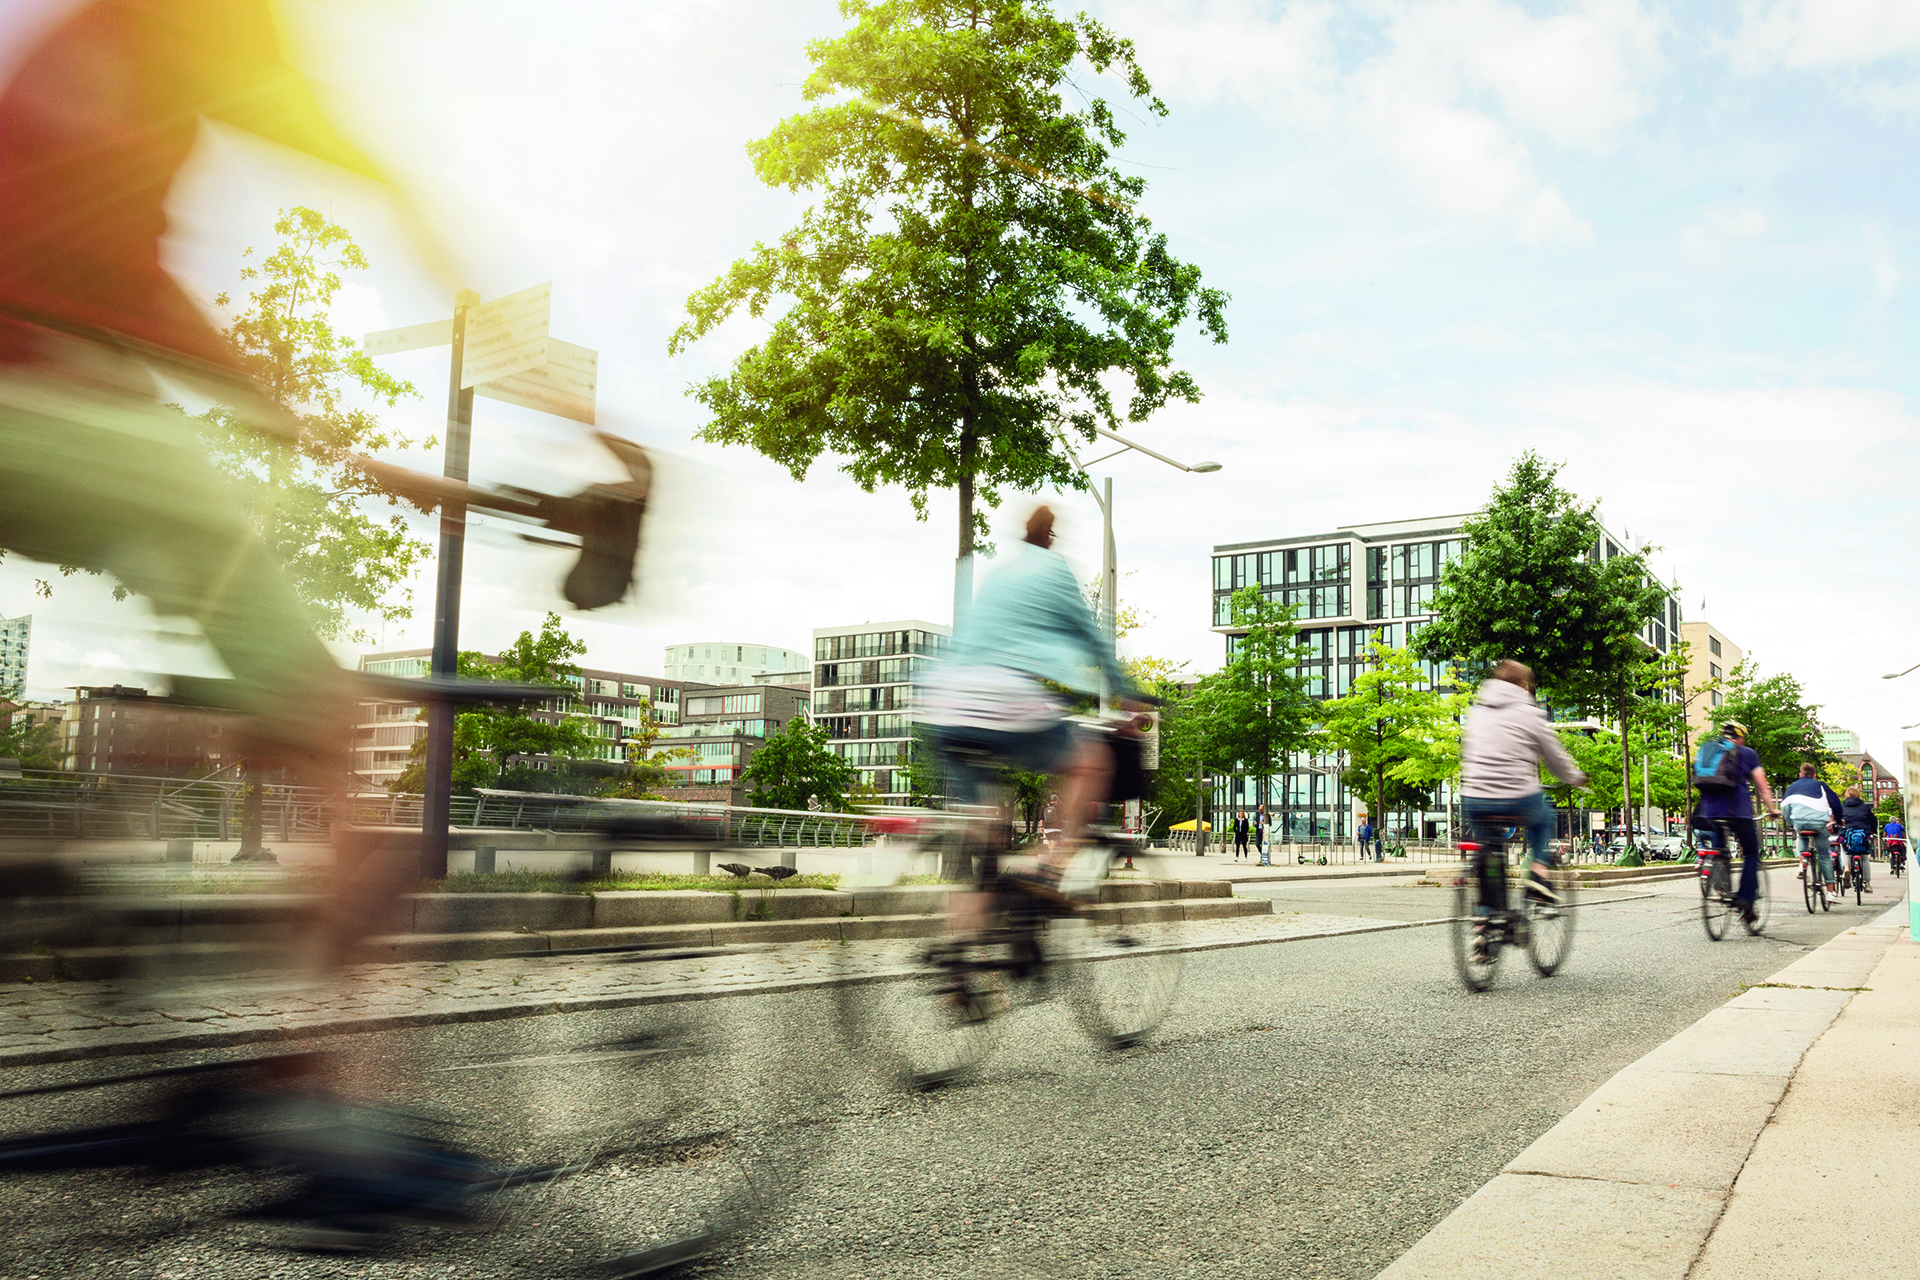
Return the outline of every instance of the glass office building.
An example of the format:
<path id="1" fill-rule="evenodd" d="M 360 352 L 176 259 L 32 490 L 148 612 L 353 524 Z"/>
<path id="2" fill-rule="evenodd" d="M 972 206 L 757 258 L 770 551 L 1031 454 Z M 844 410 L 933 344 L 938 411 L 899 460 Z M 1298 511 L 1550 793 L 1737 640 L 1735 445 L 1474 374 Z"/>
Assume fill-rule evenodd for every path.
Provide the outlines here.
<path id="1" fill-rule="evenodd" d="M 1324 700 L 1345 695 L 1365 665 L 1365 651 L 1375 636 L 1388 647 L 1404 647 L 1431 617 L 1430 604 L 1446 565 L 1465 549 L 1460 527 L 1464 515 L 1341 527 L 1329 533 L 1213 548 L 1211 621 L 1231 656 L 1240 632 L 1231 625 L 1231 595 L 1248 586 L 1291 608 L 1307 655 L 1299 668 L 1311 696 Z M 1346 762 L 1337 756 L 1301 754 L 1281 777 L 1216 779 L 1213 796 L 1216 816 L 1264 802 L 1282 840 L 1351 839 L 1365 801 L 1349 792 L 1340 777 Z M 1441 786 L 1429 810 L 1375 817 L 1375 827 L 1405 828 L 1416 838 L 1437 838 L 1446 833 L 1452 788 Z M 1648 624 L 1642 638 L 1664 653 L 1680 640 L 1681 614 L 1677 594 L 1669 594 L 1661 619 Z M 1622 554 L 1623 541 L 1605 533 L 1588 554 L 1595 561 Z M 1445 675 L 1438 666 L 1428 664 L 1429 687 Z"/>

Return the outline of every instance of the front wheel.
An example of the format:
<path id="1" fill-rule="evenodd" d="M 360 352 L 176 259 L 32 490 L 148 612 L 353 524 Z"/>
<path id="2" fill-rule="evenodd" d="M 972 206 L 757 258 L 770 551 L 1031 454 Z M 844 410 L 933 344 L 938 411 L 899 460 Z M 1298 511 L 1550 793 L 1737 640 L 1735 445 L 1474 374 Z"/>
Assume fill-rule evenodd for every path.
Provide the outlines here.
<path id="1" fill-rule="evenodd" d="M 1558 901 L 1553 903 L 1534 901 L 1528 903 L 1529 928 L 1527 945 L 1530 962 L 1542 977 L 1551 977 L 1564 962 L 1570 950 L 1574 932 L 1574 910 L 1577 887 L 1573 872 L 1564 863 L 1550 869 L 1548 876 Z"/>
<path id="2" fill-rule="evenodd" d="M 1069 1002 L 1083 1029 L 1099 1046 L 1124 1049 L 1144 1040 L 1156 1030 L 1173 1004 L 1183 971 L 1183 956 L 1178 947 L 1184 909 L 1179 902 L 1180 883 L 1164 860 L 1126 844 L 1098 843 L 1072 863 L 1062 886 L 1086 902 L 1072 918 L 1055 921 L 1052 934 L 1067 971 Z"/>

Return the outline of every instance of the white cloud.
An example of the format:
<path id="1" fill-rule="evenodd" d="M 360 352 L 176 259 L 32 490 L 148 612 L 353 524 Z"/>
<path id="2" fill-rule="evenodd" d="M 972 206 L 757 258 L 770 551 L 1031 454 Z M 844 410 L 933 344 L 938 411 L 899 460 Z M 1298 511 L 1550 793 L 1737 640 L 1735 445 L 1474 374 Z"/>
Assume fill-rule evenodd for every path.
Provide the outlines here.
<path id="1" fill-rule="evenodd" d="M 1753 239 L 1764 235 L 1770 228 L 1770 220 L 1764 211 L 1750 204 L 1720 204 L 1704 207 L 1699 218 L 1682 231 L 1680 239 L 1683 248 L 1697 255 L 1710 255 L 1729 241 Z"/>
<path id="2" fill-rule="evenodd" d="M 1832 69 L 1861 66 L 1891 58 L 1910 57 L 1920 53 L 1920 0 L 1772 0 L 1768 3 L 1746 3 L 1734 42 L 1735 62 L 1751 71 L 1775 68 Z"/>
<path id="3" fill-rule="evenodd" d="M 1144 0 L 1119 0 L 1105 8 L 1114 29 L 1135 41 L 1145 69 L 1159 94 L 1199 102 L 1227 101 L 1247 104 L 1268 114 L 1294 119 L 1325 120 L 1331 113 L 1336 86 L 1335 52 L 1328 28 L 1337 11 L 1335 5 L 1318 0 L 1288 4 L 1275 16 L 1268 16 L 1268 6 L 1241 0 L 1176 0 L 1172 3 L 1149 3 Z"/>

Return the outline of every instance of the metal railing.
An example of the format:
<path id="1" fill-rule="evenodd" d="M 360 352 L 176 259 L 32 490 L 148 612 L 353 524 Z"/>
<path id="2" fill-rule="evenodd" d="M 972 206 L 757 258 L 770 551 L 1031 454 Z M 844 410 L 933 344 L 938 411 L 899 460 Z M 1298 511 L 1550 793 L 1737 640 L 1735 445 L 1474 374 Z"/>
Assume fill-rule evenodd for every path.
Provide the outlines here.
<path id="1" fill-rule="evenodd" d="M 1269 841 L 1268 856 L 1273 863 L 1296 866 L 1301 860 L 1318 865 L 1323 859 L 1327 865 L 1356 864 L 1375 860 L 1372 852 L 1363 858 L 1357 842 L 1350 838 L 1324 838 Z M 1398 841 L 1391 838 L 1383 842 L 1381 860 L 1385 862 L 1424 863 L 1457 859 L 1459 855 L 1452 842 L 1443 839 Z M 1157 839 L 1154 846 L 1174 852 L 1192 854 L 1196 845 L 1193 831 L 1175 831 Z M 1206 851 L 1210 854 L 1231 853 L 1233 844 L 1231 831 L 1207 833 Z M 1259 856 L 1250 840 L 1248 854 Z"/>

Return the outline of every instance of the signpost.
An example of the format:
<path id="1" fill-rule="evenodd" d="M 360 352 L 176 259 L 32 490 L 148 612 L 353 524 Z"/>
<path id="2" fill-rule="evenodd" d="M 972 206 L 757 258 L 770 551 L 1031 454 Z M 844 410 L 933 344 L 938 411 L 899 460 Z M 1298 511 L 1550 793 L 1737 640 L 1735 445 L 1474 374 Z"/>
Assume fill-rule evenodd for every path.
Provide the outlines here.
<path id="1" fill-rule="evenodd" d="M 452 318 L 366 334 L 363 345 L 366 355 L 377 356 L 446 345 L 451 347 L 444 476 L 464 484 L 468 479 L 473 398 L 476 394 L 593 424 L 598 353 L 550 337 L 548 330 L 552 286 L 549 282 L 485 303 L 470 289 L 456 292 Z M 429 704 L 422 823 L 422 879 L 445 875 L 449 828 L 455 706 L 438 698 Z M 466 504 L 444 500 L 440 507 L 440 536 L 431 676 L 450 679 L 456 675 Z"/>

